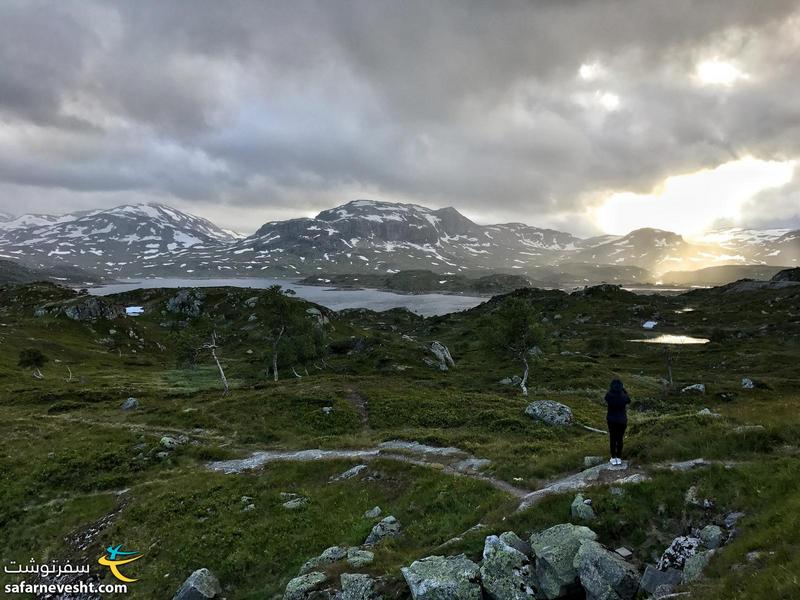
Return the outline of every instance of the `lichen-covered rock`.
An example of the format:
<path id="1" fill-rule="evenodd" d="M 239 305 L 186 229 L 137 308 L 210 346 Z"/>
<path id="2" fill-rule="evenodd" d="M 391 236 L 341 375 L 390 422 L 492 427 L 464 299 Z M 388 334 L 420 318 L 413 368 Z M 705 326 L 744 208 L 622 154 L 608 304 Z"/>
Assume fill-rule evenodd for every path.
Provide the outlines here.
<path id="1" fill-rule="evenodd" d="M 192 317 L 198 317 L 202 313 L 203 303 L 205 299 L 205 293 L 196 289 L 182 289 L 177 292 L 175 296 L 167 300 L 165 309 L 169 312 L 183 314 Z"/>
<path id="2" fill-rule="evenodd" d="M 130 397 L 125 400 L 121 406 L 121 409 L 126 411 L 131 410 L 136 410 L 139 406 L 138 398 Z"/>
<path id="3" fill-rule="evenodd" d="M 449 367 L 454 367 L 455 364 L 447 347 L 438 341 L 431 342 L 430 350 L 438 360 L 438 368 L 442 371 L 448 371 Z"/>
<path id="4" fill-rule="evenodd" d="M 361 568 L 371 564 L 374 560 L 374 553 L 370 551 L 357 548 L 348 548 L 346 558 L 349 565 L 355 568 Z"/>
<path id="5" fill-rule="evenodd" d="M 381 598 L 375 592 L 375 583 L 373 579 L 367 575 L 361 574 L 353 574 L 345 573 L 340 576 L 341 586 L 341 594 L 338 600 L 378 600 Z"/>
<path id="6" fill-rule="evenodd" d="M 582 542 L 588 540 L 595 541 L 598 535 L 587 527 L 570 524 L 560 524 L 532 535 L 530 540 L 532 552 L 536 559 L 535 572 L 539 595 L 550 600 L 557 598 L 567 593 L 576 583 L 578 574 L 573 562 Z"/>
<path id="7" fill-rule="evenodd" d="M 503 541 L 497 536 L 486 537 L 483 555 L 483 560 L 480 570 L 481 579 L 484 590 L 491 600 L 526 600 L 534 597 L 535 585 L 529 558 L 521 552 Z"/>
<path id="8" fill-rule="evenodd" d="M 670 568 L 682 569 L 687 558 L 693 556 L 697 553 L 702 541 L 698 538 L 690 536 L 679 536 L 674 539 L 670 545 L 665 551 L 656 566 L 659 570 L 663 571 Z"/>
<path id="9" fill-rule="evenodd" d="M 651 564 L 647 566 L 640 582 L 640 587 L 648 593 L 655 594 L 657 590 L 673 589 L 681 583 L 682 573 L 680 570 L 673 568 L 668 568 L 664 570 L 660 570 Z"/>
<path id="10" fill-rule="evenodd" d="M 528 542 L 519 538 L 513 531 L 507 531 L 499 535 L 500 540 L 530 558 L 531 552 L 531 548 Z"/>
<path id="11" fill-rule="evenodd" d="M 566 426 L 571 425 L 574 421 L 573 415 L 571 409 L 566 405 L 553 401 L 544 400 L 531 402 L 524 412 L 529 416 L 536 420 L 552 426 Z"/>
<path id="12" fill-rule="evenodd" d="M 572 502 L 570 509 L 572 518 L 585 521 L 590 521 L 595 519 L 596 517 L 595 513 L 591 505 L 591 501 L 587 501 L 581 493 L 577 494 Z"/>
<path id="13" fill-rule="evenodd" d="M 682 580 L 683 583 L 689 583 L 701 578 L 703 571 L 716 551 L 714 550 L 709 550 L 700 552 L 691 557 L 687 558 L 684 565 Z"/>
<path id="14" fill-rule="evenodd" d="M 323 573 L 317 572 L 312 572 L 297 577 L 293 579 L 288 583 L 283 596 L 283 600 L 307 600 L 311 597 L 311 593 L 320 589 L 323 584 L 327 581 L 327 577 Z"/>
<path id="15" fill-rule="evenodd" d="M 201 568 L 193 572 L 185 581 L 172 600 L 208 600 L 222 597 L 222 590 L 219 582 L 212 572 L 205 568 Z"/>
<path id="16" fill-rule="evenodd" d="M 631 600 L 636 597 L 639 586 L 639 575 L 635 568 L 613 552 L 611 552 L 595 541 L 585 541 L 581 545 L 574 559 L 573 564 L 578 573 L 579 580 L 586 593 L 586 600 Z"/>
<path id="17" fill-rule="evenodd" d="M 344 559 L 347 555 L 347 547 L 333 546 L 326 549 L 318 556 L 307 561 L 300 569 L 299 574 L 302 575 L 314 571 L 315 569 L 329 565 Z"/>
<path id="18" fill-rule="evenodd" d="M 392 515 L 386 517 L 374 526 L 364 543 L 364 545 L 373 545 L 377 544 L 388 537 L 394 537 L 400 534 L 401 527 L 400 522 Z"/>
<path id="19" fill-rule="evenodd" d="M 380 516 L 383 510 L 378 506 L 376 506 L 364 512 L 363 518 L 372 519 L 376 518 Z"/>
<path id="20" fill-rule="evenodd" d="M 479 582 L 479 566 L 462 555 L 449 557 L 433 556 L 416 561 L 409 566 L 401 569 L 403 575 L 408 585 L 414 600 L 481 600 L 481 588 Z"/>
<path id="21" fill-rule="evenodd" d="M 63 309 L 64 315 L 73 320 L 80 321 L 93 321 L 99 319 L 114 319 L 122 315 L 123 311 L 121 307 L 110 304 L 100 298 L 92 296 L 88 297 L 68 306 Z"/>
<path id="22" fill-rule="evenodd" d="M 708 525 L 699 531 L 699 537 L 705 547 L 711 549 L 719 548 L 722 544 L 723 538 L 723 531 L 719 526 L 711 524 L 713 525 Z"/>

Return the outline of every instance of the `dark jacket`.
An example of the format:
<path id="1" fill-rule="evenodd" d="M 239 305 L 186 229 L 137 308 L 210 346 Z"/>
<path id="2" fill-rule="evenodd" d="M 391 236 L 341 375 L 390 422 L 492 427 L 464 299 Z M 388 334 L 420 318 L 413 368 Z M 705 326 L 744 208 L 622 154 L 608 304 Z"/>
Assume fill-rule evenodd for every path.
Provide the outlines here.
<path id="1" fill-rule="evenodd" d="M 607 422 L 612 423 L 627 423 L 626 407 L 631 401 L 620 380 L 613 380 L 611 384 L 610 389 L 605 396 L 605 400 L 608 408 L 607 413 Z"/>

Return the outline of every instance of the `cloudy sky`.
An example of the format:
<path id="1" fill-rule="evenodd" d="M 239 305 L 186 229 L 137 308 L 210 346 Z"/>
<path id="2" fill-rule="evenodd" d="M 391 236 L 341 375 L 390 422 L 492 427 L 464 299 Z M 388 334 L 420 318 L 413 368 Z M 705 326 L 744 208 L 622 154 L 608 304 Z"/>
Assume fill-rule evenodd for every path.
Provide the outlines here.
<path id="1" fill-rule="evenodd" d="M 155 200 L 211 218 L 222 225 L 249 232 L 266 220 L 302 216 L 357 198 L 412 202 L 434 207 L 452 205 L 479 222 L 519 221 L 586 234 L 652 225 L 689 234 L 725 223 L 762 227 L 800 225 L 800 1 L 776 0 L 530 0 L 517 2 L 352 0 L 226 2 L 163 0 L 123 2 L 3 0 L 0 9 L 0 209 L 11 213 L 60 212 Z"/>

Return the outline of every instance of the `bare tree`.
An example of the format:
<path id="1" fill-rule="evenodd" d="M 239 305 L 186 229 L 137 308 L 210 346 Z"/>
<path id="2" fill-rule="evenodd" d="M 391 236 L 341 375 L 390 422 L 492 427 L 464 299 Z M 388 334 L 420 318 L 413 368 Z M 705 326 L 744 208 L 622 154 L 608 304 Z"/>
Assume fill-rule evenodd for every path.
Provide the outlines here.
<path id="1" fill-rule="evenodd" d="M 218 347 L 217 341 L 216 332 L 212 332 L 210 341 L 201 346 L 201 349 L 205 350 L 209 350 L 211 355 L 215 362 L 219 370 L 220 378 L 224 388 L 223 395 L 227 394 L 229 390 L 229 385 L 222 366 L 217 356 L 216 351 Z"/>
<path id="2" fill-rule="evenodd" d="M 536 347 L 543 339 L 543 335 L 535 320 L 535 314 L 527 303 L 520 299 L 514 298 L 507 300 L 504 304 L 490 320 L 491 333 L 488 337 L 491 345 L 520 361 L 525 369 L 519 385 L 523 395 L 528 396 L 527 382 L 530 370 L 529 357 Z"/>

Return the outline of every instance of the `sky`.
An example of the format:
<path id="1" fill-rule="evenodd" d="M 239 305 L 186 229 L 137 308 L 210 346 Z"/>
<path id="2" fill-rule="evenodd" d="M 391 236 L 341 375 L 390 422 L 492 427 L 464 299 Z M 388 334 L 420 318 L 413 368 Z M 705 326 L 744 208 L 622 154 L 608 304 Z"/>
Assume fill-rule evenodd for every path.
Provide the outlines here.
<path id="1" fill-rule="evenodd" d="M 141 0 L 134 2 L 3 0 L 0 13 L 0 211 L 61 213 L 133 202 L 163 202 L 248 234 L 268 220 L 307 216 L 357 198 L 454 207 L 480 223 L 517 221 L 584 234 L 619 233 L 648 225 L 692 236 L 720 226 L 799 227 L 800 211 L 800 0 L 535 0 L 492 2 L 464 0 L 215 1 Z"/>

